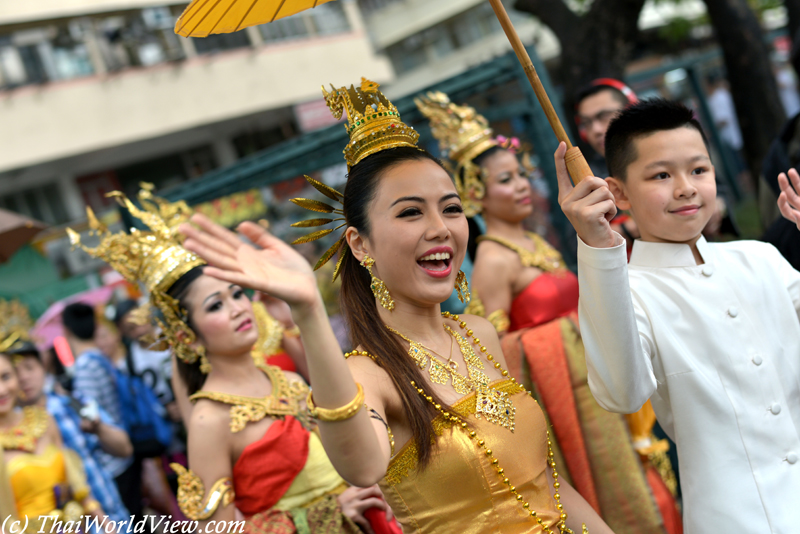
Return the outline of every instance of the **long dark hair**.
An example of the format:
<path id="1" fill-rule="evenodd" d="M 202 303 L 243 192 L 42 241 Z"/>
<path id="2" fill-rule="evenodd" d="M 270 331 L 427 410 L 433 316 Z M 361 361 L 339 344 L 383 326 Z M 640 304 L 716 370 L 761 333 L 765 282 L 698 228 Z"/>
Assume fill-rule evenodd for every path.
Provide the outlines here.
<path id="1" fill-rule="evenodd" d="M 435 436 L 431 423 L 439 412 L 410 385 L 412 381 L 419 385 L 425 384 L 422 374 L 401 343 L 398 337 L 387 330 L 377 311 L 377 304 L 370 288 L 370 276 L 351 252 L 346 252 L 341 270 L 342 283 L 340 296 L 343 313 L 349 327 L 352 346 L 359 347 L 376 357 L 378 364 L 388 373 L 401 397 L 402 405 L 409 422 L 418 453 L 418 465 L 423 466 L 430 460 Z M 367 212 L 382 174 L 392 167 L 403 162 L 429 160 L 441 166 L 441 162 L 427 152 L 410 147 L 400 147 L 385 150 L 369 156 L 350 169 L 344 196 L 344 209 L 347 225 L 356 228 L 361 235 L 369 236 L 370 228 Z M 432 391 L 427 391 L 445 411 L 450 408 Z"/>
<path id="2" fill-rule="evenodd" d="M 192 269 L 183 275 L 167 290 L 167 294 L 178 301 L 182 309 L 186 312 L 185 321 L 188 326 L 198 335 L 192 324 L 192 320 L 186 300 L 187 295 L 192 283 L 200 277 L 203 273 L 204 266 L 199 266 Z M 186 385 L 188 394 L 191 395 L 200 390 L 208 376 L 200 371 L 200 363 L 199 359 L 190 365 L 179 358 L 176 357 L 178 373 Z"/>
<path id="3" fill-rule="evenodd" d="M 467 250 L 470 258 L 474 263 L 477 255 L 477 239 L 482 233 L 479 225 L 471 218 L 468 219 L 469 235 Z M 506 149 L 498 145 L 494 145 L 474 158 L 473 157 L 472 163 L 479 168 L 481 168 L 483 163 L 490 157 L 495 154 Z M 479 175 L 479 179 L 484 182 L 483 175 Z M 463 174 L 464 170 L 462 167 L 461 172 L 463 181 Z M 483 186 L 486 186 L 485 181 Z"/>

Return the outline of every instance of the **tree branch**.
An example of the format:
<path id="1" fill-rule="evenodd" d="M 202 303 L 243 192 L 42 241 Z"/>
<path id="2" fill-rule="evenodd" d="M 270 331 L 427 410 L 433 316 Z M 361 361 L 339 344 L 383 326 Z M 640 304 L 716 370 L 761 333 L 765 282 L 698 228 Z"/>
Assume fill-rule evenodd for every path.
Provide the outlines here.
<path id="1" fill-rule="evenodd" d="M 516 0 L 514 8 L 519 11 L 526 12 L 537 17 L 554 32 L 558 39 L 563 42 L 578 25 L 580 21 L 580 17 L 575 13 L 565 4 L 563 0 Z"/>

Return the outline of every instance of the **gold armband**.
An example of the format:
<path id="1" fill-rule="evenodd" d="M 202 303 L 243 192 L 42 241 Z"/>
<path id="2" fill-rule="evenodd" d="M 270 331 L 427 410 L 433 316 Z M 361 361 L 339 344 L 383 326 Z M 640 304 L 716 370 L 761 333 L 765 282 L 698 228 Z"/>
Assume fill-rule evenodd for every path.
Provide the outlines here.
<path id="1" fill-rule="evenodd" d="M 191 520 L 200 521 L 207 520 L 216 512 L 219 507 L 225 507 L 232 503 L 235 497 L 231 477 L 223 477 L 216 481 L 207 496 L 202 480 L 195 473 L 176 463 L 171 463 L 170 467 L 178 474 L 178 491 L 177 498 L 180 510 Z"/>
<path id="2" fill-rule="evenodd" d="M 300 337 L 300 331 L 299 327 L 296 325 L 290 329 L 286 329 L 284 332 L 284 336 L 288 338 L 293 338 Z"/>
<path id="3" fill-rule="evenodd" d="M 347 404 L 341 407 L 333 409 L 328 409 L 316 407 L 313 402 L 312 391 L 309 391 L 307 398 L 307 404 L 310 415 L 316 420 L 326 422 L 333 422 L 346 420 L 355 416 L 364 404 L 364 393 L 362 385 L 356 382 L 358 391 L 353 400 Z"/>
<path id="4" fill-rule="evenodd" d="M 510 320 L 506 312 L 502 309 L 498 309 L 490 314 L 487 319 L 495 328 L 498 334 L 501 335 L 507 332 L 510 326 Z"/>

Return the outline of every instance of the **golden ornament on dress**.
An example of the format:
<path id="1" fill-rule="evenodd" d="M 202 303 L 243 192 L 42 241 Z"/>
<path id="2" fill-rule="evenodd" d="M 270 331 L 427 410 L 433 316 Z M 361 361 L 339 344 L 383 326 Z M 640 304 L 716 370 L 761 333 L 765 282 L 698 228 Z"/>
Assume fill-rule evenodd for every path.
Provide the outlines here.
<path id="1" fill-rule="evenodd" d="M 30 341 L 30 337 L 29 333 L 34 325 L 29 313 L 28 308 L 23 303 L 16 299 L 8 301 L 0 298 L 0 352 L 5 352 L 19 347 L 25 342 Z"/>
<path id="2" fill-rule="evenodd" d="M 215 482 L 208 493 L 206 494 L 203 482 L 194 472 L 177 463 L 171 463 L 170 467 L 178 474 L 178 491 L 177 498 L 180 510 L 190 519 L 196 521 L 206 520 L 213 516 L 220 507 L 225 507 L 233 503 L 235 496 L 231 477 L 223 477 Z"/>
<path id="3" fill-rule="evenodd" d="M 349 169 L 367 156 L 390 148 L 405 147 L 417 148 L 418 132 L 402 122 L 396 107 L 380 92 L 378 84 L 363 77 L 359 88 L 333 87 L 331 93 L 323 88 L 323 93 L 327 105 L 335 118 L 340 119 L 345 112 L 349 123 L 345 126 L 350 140 L 343 152 Z M 290 201 L 310 211 L 340 215 L 335 218 L 316 218 L 292 224 L 293 227 L 318 227 L 345 220 L 343 210 L 316 200 L 301 198 L 295 198 Z M 342 234 L 331 247 L 324 253 L 315 266 L 315 270 L 319 269 L 340 251 L 340 255 L 331 279 L 337 280 L 342 261 L 348 247 Z M 318 181 L 306 176 L 306 180 L 317 190 L 331 200 L 341 204 L 344 197 L 340 192 Z M 293 244 L 310 242 L 324 237 L 347 225 L 343 222 L 334 228 L 318 230 L 295 240 Z"/>
<path id="4" fill-rule="evenodd" d="M 18 450 L 31 453 L 35 452 L 37 442 L 48 428 L 49 422 L 48 414 L 43 408 L 36 406 L 23 407 L 23 417 L 19 424 L 7 429 L 0 429 L 0 446 L 6 450 Z"/>
<path id="5" fill-rule="evenodd" d="M 456 531 L 466 534 L 481 534 L 489 531 L 507 534 L 524 534 L 535 532 L 568 534 L 572 532 L 566 525 L 567 514 L 560 500 L 560 483 L 546 421 L 543 413 L 531 395 L 509 375 L 458 317 L 445 312 L 444 317 L 452 319 L 465 331 L 465 335 L 506 378 L 491 382 L 489 388 L 513 397 L 525 416 L 519 422 L 517 432 L 498 434 L 498 427 L 478 418 L 478 395 L 471 393 L 455 402 L 448 412 L 416 383 L 410 384 L 441 413 L 432 423 L 434 432 L 438 437 L 430 467 L 417 470 L 417 452 L 415 442 L 411 439 L 391 460 L 385 477 L 380 483 L 381 489 L 400 522 L 423 534 Z M 538 460 L 526 462 L 509 461 L 525 449 L 526 456 Z M 555 494 L 551 496 L 545 471 L 547 467 L 551 468 Z M 486 513 L 463 514 L 464 508 L 485 509 L 487 500 L 491 503 Z M 347 356 L 360 355 L 375 358 L 364 351 L 354 351 Z M 459 480 L 455 487 L 451 480 Z"/>
<path id="6" fill-rule="evenodd" d="M 535 267 L 545 272 L 553 273 L 566 272 L 566 266 L 560 253 L 543 238 L 537 234 L 530 232 L 526 232 L 526 236 L 533 241 L 535 249 L 531 251 L 519 245 L 501 237 L 489 235 L 483 235 L 478 237 L 476 241 L 479 243 L 482 241 L 492 241 L 502 245 L 510 249 L 519 255 L 521 262 L 524 267 Z"/>
<path id="7" fill-rule="evenodd" d="M 190 401 L 195 402 L 200 399 L 207 399 L 231 405 L 230 412 L 230 429 L 232 433 L 236 433 L 244 429 L 247 423 L 260 421 L 268 416 L 275 417 L 294 416 L 308 429 L 310 425 L 307 418 L 303 417 L 305 410 L 300 410 L 300 404 L 306 397 L 309 390 L 307 385 L 300 381 L 289 382 L 280 368 L 262 363 L 256 363 L 257 367 L 268 376 L 273 387 L 271 395 L 263 398 L 249 397 L 217 392 L 200 390 L 189 397 Z"/>
<path id="8" fill-rule="evenodd" d="M 123 232 L 113 233 L 96 218 L 91 208 L 86 207 L 91 232 L 100 236 L 100 242 L 96 248 L 86 247 L 82 242 L 81 236 L 71 229 L 66 229 L 73 247 L 78 246 L 92 256 L 103 260 L 131 283 L 142 283 L 150 295 L 149 304 L 134 316 L 140 322 L 155 322 L 161 329 L 160 337 L 148 340 L 158 349 L 172 348 L 180 359 L 191 365 L 200 358 L 204 372 L 211 370 L 204 355 L 191 347 L 197 337 L 185 322 L 186 314 L 177 301 L 165 293 L 179 278 L 197 266 L 205 265 L 204 261 L 184 248 L 177 227 L 191 217 L 192 211 L 184 201 L 171 203 L 154 195 L 152 184 L 142 183 L 138 198 L 141 208 L 137 207 L 121 192 L 115 191 L 108 194 L 148 227 L 147 231 L 132 228 L 130 234 Z M 157 308 L 160 314 L 153 313 L 152 307 Z"/>

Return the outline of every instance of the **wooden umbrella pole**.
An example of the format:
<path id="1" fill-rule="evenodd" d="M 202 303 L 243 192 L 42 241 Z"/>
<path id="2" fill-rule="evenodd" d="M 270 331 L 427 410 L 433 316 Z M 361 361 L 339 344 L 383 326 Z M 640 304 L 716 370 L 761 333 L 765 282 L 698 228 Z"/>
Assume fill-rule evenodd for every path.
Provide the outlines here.
<path id="1" fill-rule="evenodd" d="M 522 65 L 532 87 L 558 140 L 566 143 L 568 151 L 565 158 L 570 175 L 576 184 L 583 178 L 594 175 L 585 158 L 578 147 L 573 146 L 541 82 L 534 66 L 509 17 L 501 0 L 489 0 L 492 7 L 518 59 Z"/>

